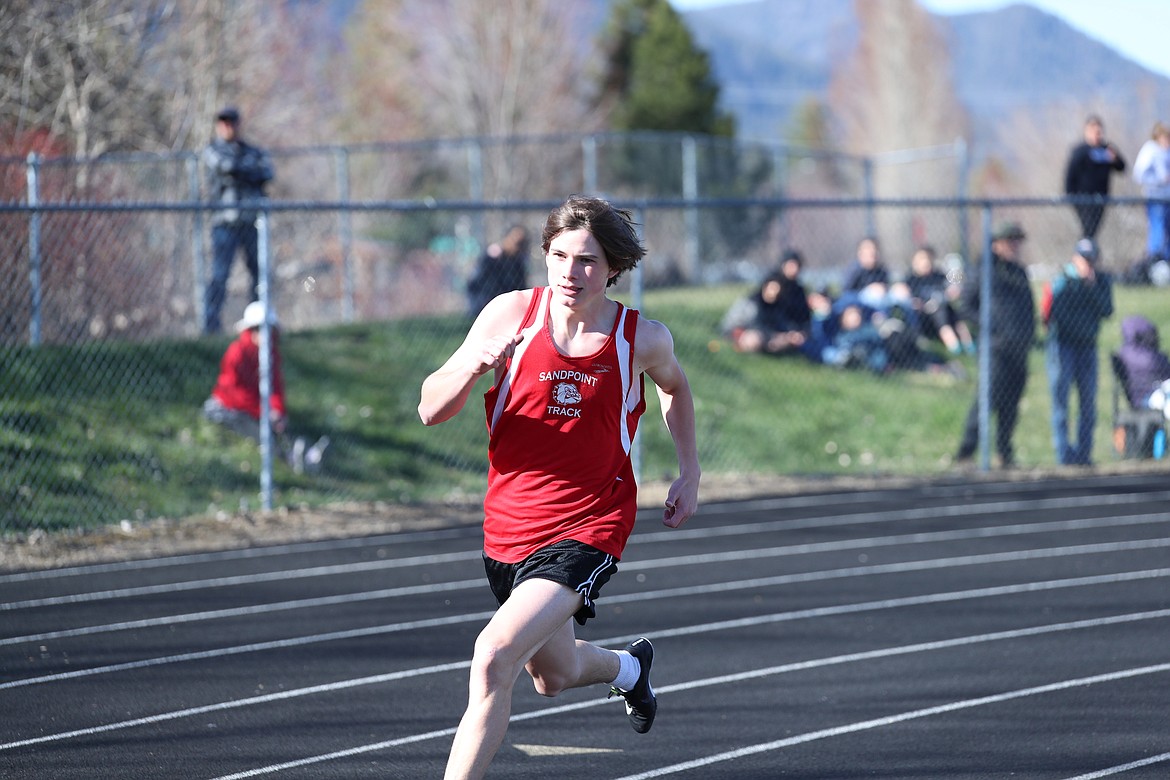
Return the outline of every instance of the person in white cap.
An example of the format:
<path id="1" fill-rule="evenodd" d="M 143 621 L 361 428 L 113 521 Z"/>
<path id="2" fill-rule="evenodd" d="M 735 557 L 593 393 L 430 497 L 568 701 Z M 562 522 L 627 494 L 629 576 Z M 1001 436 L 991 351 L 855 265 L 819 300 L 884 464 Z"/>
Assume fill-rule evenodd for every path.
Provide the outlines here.
<path id="1" fill-rule="evenodd" d="M 238 335 L 229 345 L 221 360 L 218 378 L 209 398 L 203 404 L 203 417 L 253 439 L 259 440 L 260 403 L 259 330 L 265 319 L 265 306 L 259 301 L 249 304 L 235 327 Z M 273 432 L 282 434 L 286 427 L 285 395 L 278 341 L 278 322 L 274 313 L 268 322 L 271 327 L 271 367 L 270 416 Z"/>
<path id="2" fill-rule="evenodd" d="M 257 301 L 248 305 L 235 327 L 238 335 L 229 345 L 221 360 L 218 378 L 209 398 L 203 403 L 202 414 L 205 419 L 256 441 L 260 440 L 261 397 L 260 392 L 259 331 L 265 320 L 265 305 Z M 320 468 L 324 451 L 330 443 L 327 435 L 308 448 L 304 439 L 298 436 L 290 442 L 287 433 L 286 401 L 279 346 L 279 322 L 274 312 L 269 318 L 271 339 L 270 420 L 282 457 L 299 473 L 304 469 L 314 471 Z"/>

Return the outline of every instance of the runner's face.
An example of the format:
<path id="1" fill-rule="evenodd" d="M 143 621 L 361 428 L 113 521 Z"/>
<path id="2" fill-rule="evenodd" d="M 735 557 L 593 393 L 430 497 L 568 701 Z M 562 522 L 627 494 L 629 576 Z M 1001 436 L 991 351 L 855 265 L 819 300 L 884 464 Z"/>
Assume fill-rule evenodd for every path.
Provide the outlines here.
<path id="1" fill-rule="evenodd" d="M 551 240 L 546 258 L 549 286 L 553 292 L 570 305 L 604 294 L 609 279 L 616 273 L 610 269 L 604 251 L 591 233 L 585 229 L 565 230 Z"/>

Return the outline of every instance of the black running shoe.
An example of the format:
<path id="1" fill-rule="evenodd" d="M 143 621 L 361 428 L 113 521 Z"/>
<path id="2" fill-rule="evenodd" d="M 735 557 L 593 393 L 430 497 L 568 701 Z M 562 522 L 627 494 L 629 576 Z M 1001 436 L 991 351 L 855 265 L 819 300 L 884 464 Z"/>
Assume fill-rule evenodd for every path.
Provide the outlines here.
<path id="1" fill-rule="evenodd" d="M 647 733 L 653 724 L 657 708 L 656 696 L 650 683 L 649 677 L 654 654 L 653 646 L 649 640 L 643 637 L 627 645 L 626 650 L 639 660 L 641 669 L 638 680 L 634 687 L 627 692 L 611 686 L 609 697 L 617 695 L 624 698 L 627 715 L 634 730 L 638 733 Z"/>

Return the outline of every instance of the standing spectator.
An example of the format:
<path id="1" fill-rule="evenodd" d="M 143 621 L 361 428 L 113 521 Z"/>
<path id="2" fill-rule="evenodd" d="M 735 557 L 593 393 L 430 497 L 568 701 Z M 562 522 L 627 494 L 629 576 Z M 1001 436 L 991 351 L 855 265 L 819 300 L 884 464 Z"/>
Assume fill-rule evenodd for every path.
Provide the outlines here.
<path id="1" fill-rule="evenodd" d="M 874 294 L 881 298 L 887 292 L 890 280 L 888 270 L 881 259 L 880 248 L 876 239 L 871 237 L 865 237 L 858 244 L 855 258 L 846 270 L 842 288 L 843 293 L 859 292 L 872 285 L 879 285 Z"/>
<path id="2" fill-rule="evenodd" d="M 913 254 L 911 262 L 911 273 L 904 282 L 909 289 L 913 309 L 919 315 L 918 319 L 923 335 L 929 338 L 938 338 L 951 354 L 974 353 L 974 340 L 966 324 L 956 313 L 953 303 L 959 292 L 959 287 L 951 284 L 944 273 L 935 267 L 936 253 L 932 246 L 922 246 Z"/>
<path id="3" fill-rule="evenodd" d="M 1110 188 L 1110 175 L 1114 172 L 1124 171 L 1126 163 L 1118 149 L 1104 139 L 1104 125 L 1099 116 L 1091 115 L 1086 120 L 1083 131 L 1083 141 L 1072 149 L 1066 166 L 1064 190 L 1066 195 L 1072 196 L 1106 198 Z M 1101 203 L 1084 202 L 1073 205 L 1081 225 L 1083 237 L 1095 238 L 1103 218 L 1105 206 Z"/>
<path id="4" fill-rule="evenodd" d="M 1035 337 L 1035 304 L 1027 273 L 1020 261 L 1021 243 L 1027 238 L 1024 230 L 1017 223 L 1007 223 L 997 229 L 993 236 L 991 250 L 991 301 L 981 301 L 979 272 L 968 276 L 964 283 L 960 299 L 960 315 L 972 322 L 979 322 L 979 311 L 983 305 L 990 305 L 990 333 L 979 333 L 979 339 L 990 352 L 990 407 L 996 418 L 995 446 L 1003 468 L 1014 466 L 1013 434 L 1018 420 L 1018 407 L 1027 382 L 1028 354 Z M 956 458 L 959 462 L 972 459 L 978 445 L 979 427 L 979 404 L 976 398 L 967 416 Z"/>
<path id="5" fill-rule="evenodd" d="M 255 223 L 258 211 L 254 208 L 241 208 L 241 204 L 263 199 L 265 185 L 274 177 L 273 168 L 267 152 L 244 141 L 240 133 L 240 114 L 235 107 L 226 107 L 216 115 L 215 140 L 204 150 L 202 158 L 208 177 L 209 190 L 214 201 L 219 207 L 212 216 L 213 268 L 205 291 L 204 310 L 204 333 L 218 333 L 221 329 L 221 314 L 233 260 L 238 249 L 242 248 L 251 281 L 250 301 L 258 301 L 258 237 Z"/>
<path id="6" fill-rule="evenodd" d="M 502 293 L 526 288 L 529 257 L 529 235 L 527 229 L 520 225 L 513 225 L 499 242 L 489 245 L 481 256 L 475 273 L 468 283 L 469 307 L 471 316 L 477 315 L 490 300 Z"/>
<path id="7" fill-rule="evenodd" d="M 1056 460 L 1061 465 L 1090 465 L 1096 416 L 1098 372 L 1097 340 L 1101 321 L 1113 314 L 1112 287 L 1109 275 L 1096 269 L 1100 252 L 1092 239 L 1084 238 L 1077 242 L 1072 260 L 1050 286 L 1046 286 L 1041 307 L 1042 318 L 1047 327 L 1046 366 L 1052 400 L 1051 422 Z M 1069 440 L 1069 391 L 1075 384 L 1079 405 L 1076 441 Z"/>
<path id="8" fill-rule="evenodd" d="M 1135 160 L 1132 177 L 1141 185 L 1143 194 L 1147 199 L 1146 207 L 1148 220 L 1146 255 L 1143 259 L 1146 266 L 1158 261 L 1170 259 L 1170 203 L 1162 199 L 1170 199 L 1170 128 L 1159 121 L 1153 127 L 1150 139 L 1143 144 Z"/>
<path id="9" fill-rule="evenodd" d="M 576 638 L 576 626 L 594 617 L 597 594 L 613 573 L 633 527 L 637 510 L 637 492 L 629 448 L 646 403 L 642 390 L 644 376 L 655 384 L 664 420 L 674 444 L 680 475 L 668 489 L 661 522 L 676 529 L 696 511 L 700 473 L 696 442 L 693 398 L 668 328 L 609 298 L 606 290 L 645 254 L 628 214 L 599 199 L 574 196 L 549 213 L 542 232 L 548 286 L 507 293 L 491 300 L 472 324 L 461 346 L 422 384 L 419 414 L 425 425 L 436 425 L 454 417 L 465 405 L 480 378 L 491 374 L 495 382 L 485 395 L 489 431 L 487 492 L 484 503 L 484 560 L 489 584 L 500 606 L 476 640 L 471 666 L 467 708 L 454 737 L 445 778 L 482 778 L 508 729 L 513 688 L 521 672 L 526 670 L 539 694 L 551 697 L 572 688 L 603 684 L 625 700 L 626 715 L 637 733 L 651 729 L 658 702 L 649 680 L 654 651 L 649 640 L 640 637 L 618 652 Z"/>

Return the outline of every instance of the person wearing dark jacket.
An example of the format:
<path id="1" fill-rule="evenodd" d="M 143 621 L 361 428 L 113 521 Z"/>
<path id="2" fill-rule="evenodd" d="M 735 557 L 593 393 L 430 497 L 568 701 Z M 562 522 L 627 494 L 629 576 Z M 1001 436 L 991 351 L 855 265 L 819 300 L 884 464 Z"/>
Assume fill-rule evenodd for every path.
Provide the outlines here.
<path id="1" fill-rule="evenodd" d="M 880 285 L 884 294 L 890 283 L 889 272 L 881 257 L 880 249 L 876 239 L 871 237 L 865 237 L 858 244 L 855 258 L 846 269 L 842 284 L 842 293 L 858 292 L 872 285 Z"/>
<path id="2" fill-rule="evenodd" d="M 1165 409 L 1166 392 L 1163 388 L 1170 379 L 1170 358 L 1161 350 L 1159 334 L 1156 326 L 1146 317 L 1139 315 L 1130 315 L 1121 322 L 1122 344 L 1117 353 L 1125 369 L 1126 378 L 1125 392 L 1133 409 L 1155 408 Z"/>
<path id="3" fill-rule="evenodd" d="M 1097 339 L 1101 321 L 1113 315 L 1111 276 L 1095 268 L 1100 254 L 1093 239 L 1084 238 L 1077 242 L 1073 259 L 1045 291 L 1042 301 L 1042 318 L 1047 327 L 1046 366 L 1052 402 L 1051 422 L 1056 460 L 1061 465 L 1090 465 L 1096 416 L 1098 368 Z M 1069 394 L 1074 384 L 1078 398 L 1078 420 L 1076 441 L 1069 439 Z"/>
<path id="4" fill-rule="evenodd" d="M 215 140 L 204 150 L 202 158 L 207 174 L 210 195 L 218 207 L 212 216 L 213 263 L 211 276 L 205 290 L 203 331 L 209 335 L 221 331 L 221 314 L 232 264 L 237 250 L 242 247 L 251 281 L 250 302 L 258 301 L 258 239 L 255 208 L 241 208 L 241 204 L 258 201 L 264 197 L 264 188 L 274 175 L 271 161 L 267 152 L 244 141 L 239 132 L 240 116 L 238 109 L 226 107 L 216 115 Z"/>
<path id="5" fill-rule="evenodd" d="M 1104 124 L 1098 116 L 1091 116 L 1085 121 L 1083 141 L 1072 149 L 1066 166 L 1064 190 L 1066 195 L 1079 197 L 1094 196 L 1105 199 L 1109 194 L 1111 173 L 1125 171 L 1126 161 L 1115 146 L 1104 139 Z M 1105 207 L 1103 203 L 1082 202 L 1073 205 L 1081 225 L 1083 237 L 1095 238 L 1103 218 Z"/>
<path id="6" fill-rule="evenodd" d="M 477 315 L 490 300 L 503 293 L 526 288 L 529 262 L 529 237 L 527 229 L 521 225 L 513 225 L 499 242 L 491 244 L 481 256 L 474 276 L 468 281 L 469 313 L 473 316 Z"/>
<path id="7" fill-rule="evenodd" d="M 992 240 L 991 301 L 981 301 L 979 273 L 972 274 L 965 280 L 960 299 L 960 314 L 972 322 L 979 322 L 979 310 L 984 305 L 990 305 L 990 333 L 980 333 L 978 337 L 990 351 L 990 408 L 996 419 L 995 447 L 1004 468 L 1014 465 L 1013 437 L 1018 418 L 1018 407 L 1027 382 L 1028 353 L 1035 337 L 1035 305 L 1027 272 L 1020 263 L 1020 245 L 1027 236 L 1018 224 L 1008 223 L 996 230 Z M 977 398 L 970 408 L 956 457 L 959 462 L 972 459 L 978 444 L 979 428 L 979 404 Z"/>
<path id="8" fill-rule="evenodd" d="M 812 317 L 812 311 L 807 292 L 800 278 L 804 263 L 803 255 L 796 249 L 788 249 L 781 260 L 780 271 L 783 281 L 779 304 L 780 309 L 785 317 L 799 328 L 806 331 L 810 328 Z"/>
<path id="9" fill-rule="evenodd" d="M 798 322 L 785 307 L 786 303 L 785 292 L 792 284 L 781 271 L 777 270 L 767 276 L 755 293 L 735 301 L 724 317 L 721 327 L 723 333 L 738 352 L 756 352 L 778 356 L 798 352 L 804 347 L 808 335 L 809 321 Z"/>

